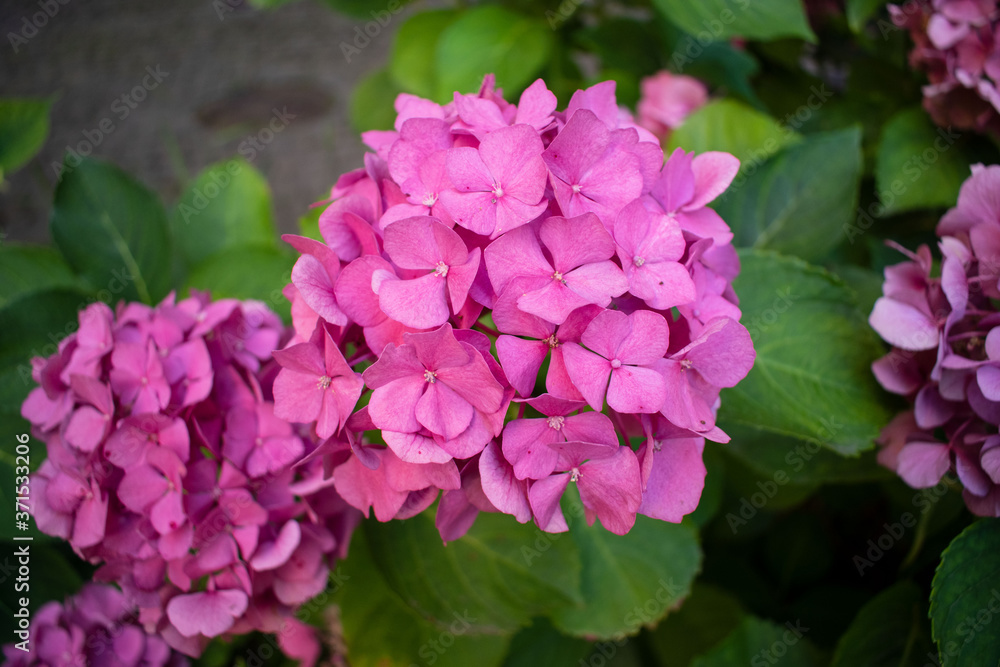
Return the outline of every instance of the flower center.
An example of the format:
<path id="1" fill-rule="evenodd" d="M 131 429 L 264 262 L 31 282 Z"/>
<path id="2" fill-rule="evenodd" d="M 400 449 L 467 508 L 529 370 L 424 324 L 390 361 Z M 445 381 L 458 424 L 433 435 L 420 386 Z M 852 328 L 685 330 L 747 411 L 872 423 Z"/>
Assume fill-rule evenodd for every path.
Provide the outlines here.
<path id="1" fill-rule="evenodd" d="M 502 186 L 499 184 L 494 184 L 492 191 L 493 194 L 492 203 L 496 203 L 499 198 L 503 197 L 504 193 Z"/>
<path id="2" fill-rule="evenodd" d="M 562 283 L 565 284 L 566 282 L 563 275 L 560 271 L 556 270 L 552 275 L 553 279 Z"/>
<path id="3" fill-rule="evenodd" d="M 425 370 L 424 374 L 424 378 L 426 382 L 432 383 L 432 384 L 436 382 L 436 374 L 429 370 Z"/>
<path id="4" fill-rule="evenodd" d="M 421 203 L 425 206 L 430 207 L 434 206 L 437 200 L 436 194 L 432 193 L 427 193 L 423 198 Z"/>
<path id="5" fill-rule="evenodd" d="M 634 265 L 638 268 L 638 267 L 642 267 L 645 262 L 644 258 L 640 257 L 635 257 L 633 261 Z"/>
<path id="6" fill-rule="evenodd" d="M 616 359 L 612 359 L 610 363 L 612 368 L 617 369 L 621 367 L 622 363 L 619 359 L 615 358 Z"/>
<path id="7" fill-rule="evenodd" d="M 681 368 L 682 366 L 682 371 L 686 371 L 692 368 L 693 364 L 689 359 L 685 359 L 680 362 Z"/>
<path id="8" fill-rule="evenodd" d="M 551 335 L 542 341 L 548 345 L 552 349 L 556 348 L 561 344 L 555 334 L 551 334 Z"/>
<path id="9" fill-rule="evenodd" d="M 447 276 L 449 267 L 443 261 L 439 261 L 436 266 L 434 273 L 438 276 L 443 278 Z"/>
<path id="10" fill-rule="evenodd" d="M 571 186 L 571 188 L 573 193 L 580 193 L 583 187 L 579 184 L 575 184 Z"/>
<path id="11" fill-rule="evenodd" d="M 579 468 L 574 467 L 571 471 L 571 476 L 570 481 L 576 483 L 582 474 Z"/>
<path id="12" fill-rule="evenodd" d="M 320 377 L 317 384 L 318 388 L 322 390 L 326 390 L 330 385 L 332 381 L 331 377 L 325 375 Z"/>
<path id="13" fill-rule="evenodd" d="M 565 419 L 563 416 L 552 416 L 547 418 L 547 422 L 550 428 L 559 431 L 563 426 Z"/>

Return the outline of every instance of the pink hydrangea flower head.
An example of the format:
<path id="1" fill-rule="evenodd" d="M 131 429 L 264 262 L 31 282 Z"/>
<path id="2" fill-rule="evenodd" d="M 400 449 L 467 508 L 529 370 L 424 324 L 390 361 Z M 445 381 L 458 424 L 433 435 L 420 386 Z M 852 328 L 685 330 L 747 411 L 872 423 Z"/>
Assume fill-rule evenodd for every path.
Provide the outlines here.
<path id="1" fill-rule="evenodd" d="M 674 74 L 666 71 L 660 71 L 654 75 L 643 78 L 640 84 L 641 97 L 637 105 L 638 124 L 651 132 L 662 141 L 666 141 L 672 131 L 681 125 L 687 116 L 708 102 L 708 91 L 704 84 L 690 76 Z"/>

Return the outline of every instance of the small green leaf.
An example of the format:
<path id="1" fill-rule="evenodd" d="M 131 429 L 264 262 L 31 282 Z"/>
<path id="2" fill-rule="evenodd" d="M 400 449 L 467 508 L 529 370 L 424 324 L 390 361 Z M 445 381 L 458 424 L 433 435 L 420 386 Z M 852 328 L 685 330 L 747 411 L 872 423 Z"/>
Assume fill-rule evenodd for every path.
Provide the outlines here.
<path id="1" fill-rule="evenodd" d="M 711 650 L 691 662 L 691 667 L 744 667 L 748 665 L 770 665 L 780 662 L 782 667 L 819 667 L 825 664 L 818 652 L 806 638 L 809 628 L 797 621 L 790 621 L 782 625 L 747 616 L 740 625 L 724 640 Z"/>
<path id="2" fill-rule="evenodd" d="M 927 664 L 927 655 L 933 651 L 927 619 L 927 603 L 922 590 L 911 582 L 904 580 L 879 594 L 860 610 L 848 629 L 838 642 L 831 667 L 922 667 Z"/>
<path id="3" fill-rule="evenodd" d="M 954 206 L 960 187 L 969 175 L 969 161 L 956 143 L 961 135 L 948 129 L 935 127 L 923 108 L 906 109 L 892 117 L 884 126 L 878 151 L 875 171 L 877 192 L 887 215 L 915 209 Z"/>
<path id="4" fill-rule="evenodd" d="M 87 157 L 76 168 L 67 166 L 56 189 L 51 224 L 52 238 L 71 267 L 85 278 L 94 290 L 107 290 L 119 298 L 151 304 L 163 299 L 170 287 L 170 244 L 165 210 L 156 195 L 119 168 Z"/>
<path id="5" fill-rule="evenodd" d="M 742 103 L 727 99 L 712 102 L 696 111 L 686 118 L 683 124 L 671 134 L 665 152 L 668 157 L 677 147 L 698 153 L 709 151 L 725 151 L 734 155 L 742 162 L 742 173 L 746 174 L 752 164 L 755 170 L 766 160 L 784 147 L 802 140 L 801 136 L 790 127 L 783 127 L 773 118 Z"/>
<path id="6" fill-rule="evenodd" d="M 264 177 L 253 167 L 242 159 L 235 158 L 208 167 L 198 175 L 179 200 L 171 215 L 171 226 L 176 246 L 190 265 L 198 264 L 211 255 L 227 249 L 247 246 L 276 247 L 277 239 L 270 190 Z"/>
<path id="7" fill-rule="evenodd" d="M 886 4 L 883 0 L 847 0 L 846 5 L 846 11 L 849 25 L 852 31 L 859 33 L 863 30 L 868 20 L 879 10 Z"/>
<path id="8" fill-rule="evenodd" d="M 653 4 L 669 20 L 693 35 L 706 35 L 707 39 L 724 40 L 735 37 L 766 41 L 784 37 L 798 37 L 814 43 L 817 38 L 811 29 L 801 0 L 769 0 L 762 2 L 751 0 L 702 0 L 696 3 L 685 0 L 654 0 Z"/>
<path id="9" fill-rule="evenodd" d="M 545 535 L 532 524 L 517 524 L 511 516 L 481 513 L 471 530 L 461 538 L 444 546 L 431 518 L 425 513 L 402 522 L 366 523 L 366 533 L 379 568 L 392 588 L 425 619 L 445 627 L 459 614 L 467 613 L 472 619 L 472 631 L 480 633 L 504 633 L 529 624 L 533 616 L 547 614 L 559 607 L 580 602 L 579 581 L 580 564 L 579 555 L 571 540 Z M 548 545 L 542 554 L 536 550 L 541 539 Z"/>
<path id="10" fill-rule="evenodd" d="M 442 33 L 459 15 L 455 10 L 435 10 L 421 12 L 414 15 L 401 25 L 395 38 L 390 58 L 389 71 L 396 85 L 414 94 L 427 98 L 432 98 L 439 92 L 435 55 L 436 47 Z M 450 101 L 450 94 L 447 99 L 438 99 L 439 103 Z"/>
<path id="11" fill-rule="evenodd" d="M 720 199 L 716 209 L 734 230 L 736 245 L 767 248 L 813 261 L 819 260 L 845 239 L 844 228 L 854 217 L 863 163 L 860 148 L 861 133 L 857 127 L 844 130 L 811 135 L 803 142 L 787 148 L 764 164 L 761 168 L 747 178 L 738 177 Z"/>
<path id="12" fill-rule="evenodd" d="M 724 431 L 732 423 L 803 440 L 816 441 L 846 456 L 872 448 L 874 439 L 893 414 L 883 403 L 884 394 L 871 373 L 870 364 L 884 351 L 856 305 L 855 294 L 832 274 L 797 259 L 757 250 L 740 252 L 742 271 L 734 283 L 743 313 L 742 323 L 749 329 L 757 355 L 753 370 L 736 388 L 723 390 L 719 419 Z"/>
<path id="13" fill-rule="evenodd" d="M 52 248 L 44 246 L 13 244 L 0 245 L 0 307 L 27 294 L 59 287 L 75 287 L 78 281 L 60 254 Z"/>
<path id="14" fill-rule="evenodd" d="M 435 99 L 450 100 L 453 92 L 470 93 L 478 90 L 485 75 L 492 72 L 496 75 L 496 83 L 510 97 L 531 83 L 548 60 L 554 42 L 552 32 L 544 22 L 494 5 L 484 5 L 468 9 L 444 30 L 438 42 L 435 57 L 438 84 Z"/>
<path id="15" fill-rule="evenodd" d="M 48 135 L 50 123 L 49 117 L 52 101 L 48 99 L 19 99 L 8 98 L 0 100 L 0 182 L 9 174 L 15 171 L 29 161 L 42 147 Z"/>
<path id="16" fill-rule="evenodd" d="M 1000 567 L 996 557 L 1000 550 L 1000 519 L 986 518 L 975 522 L 954 539 L 943 554 L 933 580 L 930 601 L 930 611 L 933 638 L 937 644 L 942 663 L 950 667 L 978 667 L 1000 664 L 1000 633 L 993 624 L 997 622 L 1000 611 Z"/>
<path id="17" fill-rule="evenodd" d="M 478 619 L 470 618 L 467 610 L 457 610 L 453 616 L 441 619 L 442 625 L 432 624 L 399 598 L 399 592 L 390 587 L 376 566 L 374 555 L 363 530 L 358 530 L 352 538 L 349 557 L 338 566 L 335 576 L 344 582 L 333 594 L 339 606 L 350 663 L 353 667 L 410 667 L 414 664 L 433 664 L 437 667 L 466 667 L 470 665 L 496 667 L 501 664 L 510 639 L 507 635 L 477 635 L 471 623 Z"/>
<path id="18" fill-rule="evenodd" d="M 198 289 L 209 290 L 214 299 L 223 298 L 252 299 L 260 300 L 277 313 L 287 322 L 290 316 L 290 305 L 282 293 L 283 288 L 290 282 L 290 274 L 296 258 L 290 253 L 273 247 L 237 247 L 228 249 L 207 258 L 191 271 L 184 289 Z"/>
<path id="19" fill-rule="evenodd" d="M 396 116 L 394 102 L 398 94 L 403 91 L 393 80 L 387 69 L 381 69 L 370 74 L 357 84 L 351 96 L 350 105 L 352 124 L 357 132 L 363 132 L 371 130 L 392 130 Z"/>
<path id="20" fill-rule="evenodd" d="M 692 583 L 701 566 L 701 556 L 696 529 L 686 524 L 673 524 L 639 515 L 632 529 L 624 536 L 614 535 L 598 525 L 586 526 L 578 496 L 568 492 L 563 500 L 570 509 L 566 514 L 572 537 L 578 547 L 583 566 L 581 579 L 584 605 L 562 608 L 553 616 L 556 627 L 571 635 L 608 639 L 638 632 L 642 626 L 655 623 L 681 602 L 689 594 Z M 543 553 L 539 559 L 552 557 Z"/>

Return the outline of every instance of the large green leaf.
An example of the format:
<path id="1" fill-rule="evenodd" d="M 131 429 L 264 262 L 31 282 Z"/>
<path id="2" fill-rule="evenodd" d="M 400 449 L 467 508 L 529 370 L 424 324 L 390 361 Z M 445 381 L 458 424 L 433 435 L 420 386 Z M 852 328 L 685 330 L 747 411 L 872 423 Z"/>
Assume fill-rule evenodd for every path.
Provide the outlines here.
<path id="1" fill-rule="evenodd" d="M 687 667 L 695 657 L 708 651 L 730 634 L 739 624 L 746 613 L 738 600 L 722 589 L 706 584 L 695 584 L 690 596 L 679 610 L 666 618 L 650 634 L 650 645 L 664 667 Z"/>
<path id="2" fill-rule="evenodd" d="M 26 294 L 59 287 L 74 287 L 78 281 L 60 254 L 52 248 L 44 246 L 13 244 L 0 245 L 0 307 Z"/>
<path id="3" fill-rule="evenodd" d="M 755 40 L 771 40 L 783 37 L 798 37 L 815 42 L 816 37 L 810 28 L 802 0 L 768 0 L 764 2 L 752 0 L 701 0 L 695 3 L 688 0 L 654 0 L 653 4 L 672 22 L 693 35 L 712 40 L 726 40 L 732 37 L 742 37 Z"/>
<path id="4" fill-rule="evenodd" d="M 399 591 L 391 588 L 375 565 L 379 547 L 370 547 L 364 530 L 358 530 L 353 537 L 348 559 L 339 565 L 332 578 L 340 584 L 334 594 L 341 611 L 341 618 L 350 664 L 354 667 L 409 667 L 414 664 L 433 664 L 437 667 L 466 667 L 470 665 L 493 667 L 500 665 L 510 639 L 508 635 L 475 635 L 465 610 L 459 610 L 436 625 L 423 618 L 399 597 Z M 382 554 L 383 559 L 392 558 L 393 554 Z"/>
<path id="5" fill-rule="evenodd" d="M 291 309 L 281 290 L 290 282 L 290 274 L 296 258 L 290 253 L 274 247 L 234 247 L 210 256 L 194 268 L 188 277 L 185 290 L 192 288 L 210 290 L 213 298 L 257 299 L 264 302 L 287 321 Z"/>
<path id="6" fill-rule="evenodd" d="M 870 364 L 883 350 L 857 307 L 853 292 L 833 275 L 798 259 L 760 250 L 745 250 L 741 252 L 742 272 L 734 282 L 743 314 L 742 322 L 751 333 L 757 355 L 753 370 L 737 387 L 723 391 L 719 420 L 723 428 L 736 424 L 809 441 L 814 440 L 848 456 L 872 447 L 879 430 L 893 414 L 883 403 L 883 394 L 871 373 Z"/>
<path id="7" fill-rule="evenodd" d="M 1000 619 L 1000 561 L 996 558 L 1000 550 L 1000 519 L 989 518 L 976 521 L 953 540 L 943 554 L 933 580 L 930 601 L 930 613 L 933 637 L 937 644 L 942 662 L 949 667 L 980 667 L 1000 664 L 1000 636 L 996 624 Z"/>
<path id="8" fill-rule="evenodd" d="M 49 114 L 52 101 L 47 99 L 9 99 L 0 99 L 0 183 L 10 173 L 21 167 L 39 151 L 44 143 L 49 131 Z"/>
<path id="9" fill-rule="evenodd" d="M 470 93 L 479 89 L 484 75 L 491 72 L 495 74 L 497 86 L 503 88 L 509 96 L 530 84 L 548 60 L 554 41 L 551 29 L 541 20 L 525 16 L 495 5 L 485 5 L 468 9 L 444 30 L 437 44 L 435 58 L 437 73 L 437 99 L 450 99 L 453 92 Z"/>
<path id="10" fill-rule="evenodd" d="M 672 524 L 640 515 L 631 531 L 623 536 L 614 535 L 598 525 L 586 526 L 578 496 L 567 492 L 565 501 L 568 508 L 567 517 L 572 537 L 578 547 L 583 566 L 581 579 L 584 605 L 562 608 L 554 616 L 555 625 L 568 634 L 606 639 L 637 633 L 642 626 L 655 623 L 688 596 L 694 578 L 701 566 L 701 554 L 696 529 L 686 524 Z"/>
<path id="11" fill-rule="evenodd" d="M 780 663 L 781 667 L 819 667 L 824 664 L 818 652 L 807 639 L 809 628 L 796 621 L 790 621 L 782 625 L 747 616 L 740 625 L 724 640 L 714 648 L 691 662 L 692 667 L 744 667 L 748 665 L 772 665 Z"/>
<path id="12" fill-rule="evenodd" d="M 503 662 L 503 667 L 535 667 L 540 664 L 549 667 L 577 667 L 580 663 L 591 651 L 591 644 L 584 640 L 567 636 L 558 632 L 547 619 L 537 618 L 532 625 L 519 631 L 511 640 L 510 649 Z"/>
<path id="13" fill-rule="evenodd" d="M 116 298 L 142 301 L 151 305 L 165 296 L 170 287 L 170 242 L 165 211 L 157 196 L 119 168 L 87 157 L 77 167 L 67 167 L 56 189 L 51 224 L 53 240 L 74 270 L 82 275 L 95 290 L 107 290 Z"/>
<path id="14" fill-rule="evenodd" d="M 459 614 L 468 614 L 474 633 L 506 633 L 529 624 L 533 616 L 550 614 L 556 608 L 580 603 L 580 556 L 572 541 L 564 536 L 548 536 L 531 524 L 518 524 L 509 515 L 481 514 L 472 529 L 460 539 L 444 546 L 431 518 L 425 513 L 405 521 L 366 524 L 366 531 L 376 562 L 391 587 L 426 619 L 445 627 Z M 537 551 L 544 544 L 544 552 Z"/>
<path id="15" fill-rule="evenodd" d="M 724 99 L 712 102 L 696 111 L 686 118 L 683 124 L 671 134 L 665 152 L 669 156 L 672 151 L 678 147 L 698 153 L 709 151 L 725 151 L 734 155 L 742 162 L 741 175 L 737 181 L 756 170 L 770 157 L 786 146 L 801 141 L 801 136 L 790 127 L 780 125 L 775 119 L 740 102 Z"/>
<path id="16" fill-rule="evenodd" d="M 455 10 L 434 10 L 421 12 L 414 15 L 401 25 L 394 41 L 389 66 L 389 71 L 396 85 L 414 94 L 431 99 L 439 92 L 435 54 L 438 42 L 442 33 L 459 15 Z M 442 102 L 450 101 L 450 93 L 446 99 L 438 99 Z"/>
<path id="17" fill-rule="evenodd" d="M 933 650 L 927 619 L 927 602 L 921 589 L 911 582 L 904 581 L 882 592 L 861 609 L 846 632 L 838 642 L 831 667 L 923 667 L 927 662 L 927 654 Z"/>
<path id="18" fill-rule="evenodd" d="M 818 260 L 845 239 L 844 228 L 854 217 L 863 163 L 860 148 L 861 132 L 857 127 L 834 132 L 810 135 L 805 141 L 787 148 L 767 162 L 744 182 L 736 181 L 720 200 L 717 210 L 733 229 L 736 245 L 768 248 L 810 260 Z"/>
<path id="19" fill-rule="evenodd" d="M 969 161 L 956 143 L 960 136 L 957 132 L 935 126 L 922 108 L 916 107 L 895 114 L 884 126 L 877 155 L 875 174 L 878 194 L 887 214 L 922 208 L 954 206 L 960 187 L 969 174 Z"/>
<path id="20" fill-rule="evenodd" d="M 277 239 L 270 190 L 264 177 L 253 167 L 242 159 L 235 158 L 206 167 L 181 197 L 172 213 L 171 226 L 176 247 L 190 265 L 197 264 L 212 254 L 234 247 L 257 246 L 277 247 Z"/>

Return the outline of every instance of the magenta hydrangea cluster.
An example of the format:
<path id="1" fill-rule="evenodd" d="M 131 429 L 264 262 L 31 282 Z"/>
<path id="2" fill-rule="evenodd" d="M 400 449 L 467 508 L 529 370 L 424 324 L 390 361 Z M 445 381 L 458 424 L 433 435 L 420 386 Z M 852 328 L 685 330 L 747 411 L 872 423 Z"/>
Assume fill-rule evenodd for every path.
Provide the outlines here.
<path id="1" fill-rule="evenodd" d="M 896 417 L 882 432 L 879 460 L 917 489 L 937 485 L 949 470 L 963 483 L 965 504 L 978 516 L 1000 516 L 1000 310 L 997 306 L 1000 291 L 1000 166 L 975 165 L 961 190 L 957 206 L 946 213 L 937 228 L 942 259 L 939 275 L 933 275 L 933 256 L 928 246 L 921 246 L 915 254 L 899 247 L 911 260 L 886 268 L 883 295 L 876 303 L 869 319 L 872 326 L 894 349 L 873 364 L 873 371 L 885 390 L 907 397 L 914 407 Z"/>
<path id="2" fill-rule="evenodd" d="M 675 152 L 666 161 L 658 140 L 616 104 L 613 81 L 576 92 L 563 112 L 541 79 L 528 86 L 516 105 L 506 102 L 489 75 L 477 94 L 457 94 L 446 106 L 407 94 L 397 97 L 395 130 L 366 132 L 365 166 L 340 177 L 318 222 L 323 241 L 285 236 L 301 254 L 287 287 L 297 338 L 274 356 L 282 368 L 275 381 L 275 415 L 293 422 L 313 424 L 336 488 L 347 502 L 383 521 L 412 516 L 439 500 L 436 523 L 446 542 L 464 534 L 480 511 L 503 512 L 552 532 L 568 529 L 559 500 L 570 483 L 577 486 L 588 519 L 619 535 L 629 531 L 639 513 L 675 523 L 697 507 L 704 481 L 703 440 L 728 441 L 715 422 L 721 388 L 734 386 L 748 373 L 755 355 L 730 282 L 740 271 L 730 228 L 707 204 L 727 188 L 740 166 L 732 154 Z"/>
<path id="3" fill-rule="evenodd" d="M 129 603 L 121 591 L 109 585 L 88 583 L 76 594 L 62 603 L 54 601 L 43 605 L 32 617 L 31 638 L 20 647 L 14 643 L 2 647 L 7 667 L 87 667 L 91 666 L 114 667 L 186 667 L 190 663 L 184 656 L 174 651 L 159 636 L 147 634 L 137 621 L 137 609 Z"/>
<path id="4" fill-rule="evenodd" d="M 32 512 L 40 531 L 66 539 L 80 556 L 100 566 L 95 578 L 117 583 L 138 608 L 140 625 L 186 655 L 197 656 L 212 637 L 258 630 L 277 633 L 283 649 L 308 665 L 315 661 L 320 647 L 309 629 L 292 616 L 297 607 L 325 589 L 332 560 L 343 557 L 360 513 L 346 504 L 324 476 L 320 459 L 293 467 L 317 447 L 309 432 L 275 417 L 271 391 L 277 368 L 270 355 L 288 337 L 279 318 L 261 302 L 210 301 L 205 294 L 177 301 L 172 295 L 155 307 L 122 303 L 114 314 L 104 303 L 94 303 L 79 314 L 79 329 L 61 342 L 55 355 L 33 359 L 33 376 L 38 384 L 21 407 L 49 456 L 32 478 Z"/>
<path id="5" fill-rule="evenodd" d="M 938 125 L 994 132 L 1000 132 L 1000 35 L 1000 7 L 996 0 L 909 0 L 901 5 L 888 5 L 894 23 L 909 30 L 915 46 L 910 55 L 911 67 L 926 72 L 929 82 L 924 88 L 924 106 Z"/>

